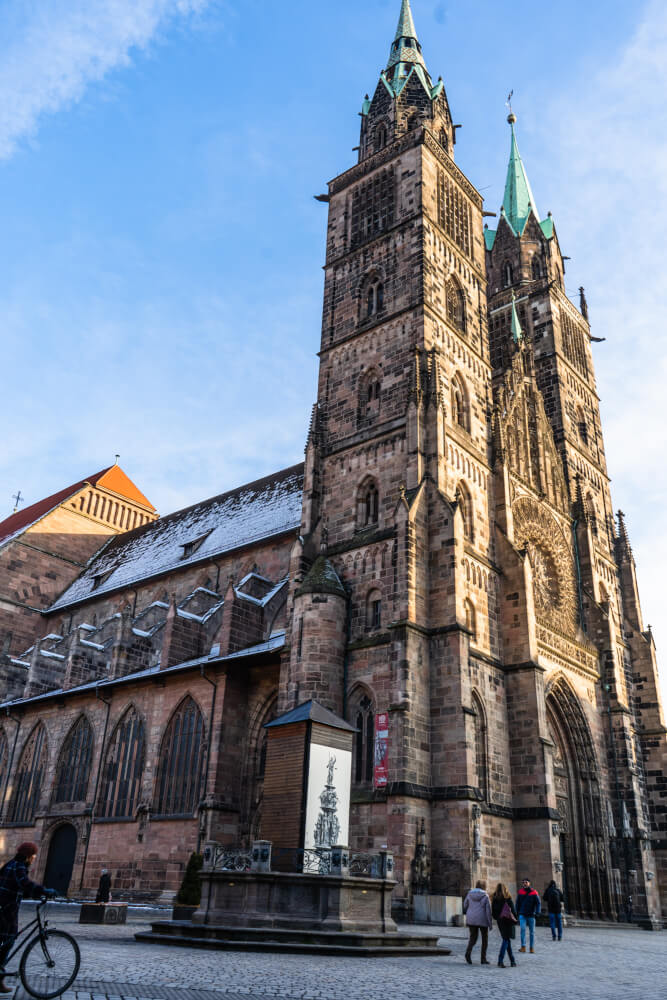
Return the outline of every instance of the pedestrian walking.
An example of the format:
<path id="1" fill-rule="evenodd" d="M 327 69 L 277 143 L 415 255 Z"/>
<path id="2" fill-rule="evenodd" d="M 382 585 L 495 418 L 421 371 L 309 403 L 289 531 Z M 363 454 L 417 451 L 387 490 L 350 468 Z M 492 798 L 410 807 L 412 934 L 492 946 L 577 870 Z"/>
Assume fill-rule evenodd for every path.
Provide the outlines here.
<path id="1" fill-rule="evenodd" d="M 0 869 L 0 994 L 14 993 L 14 988 L 7 985 L 4 978 L 4 964 L 18 933 L 18 917 L 20 902 L 24 896 L 35 898 L 44 895 L 56 895 L 54 891 L 30 880 L 28 870 L 35 858 L 38 850 L 37 845 L 32 842 L 23 842 L 18 846 L 15 856 Z"/>
<path id="2" fill-rule="evenodd" d="M 517 895 L 516 904 L 516 911 L 519 919 L 521 944 L 519 952 L 526 952 L 526 927 L 528 925 L 530 953 L 534 953 L 534 937 L 536 916 L 541 912 L 541 905 L 539 893 L 532 887 L 530 879 L 523 879 L 522 886 Z"/>
<path id="3" fill-rule="evenodd" d="M 463 901 L 463 910 L 466 915 L 466 920 L 469 931 L 469 939 L 465 955 L 466 963 L 472 964 L 471 954 L 481 931 L 481 964 L 490 964 L 487 960 L 488 932 L 492 925 L 492 917 L 490 901 L 486 889 L 486 882 L 478 880 L 475 888 L 470 890 Z"/>
<path id="4" fill-rule="evenodd" d="M 562 892 L 558 887 L 555 880 L 551 880 L 544 893 L 543 898 L 547 906 L 549 920 L 552 936 L 552 940 L 562 940 L 563 931 L 562 910 L 562 905 L 564 901 L 564 896 Z"/>
<path id="5" fill-rule="evenodd" d="M 497 922 L 502 939 L 501 947 L 498 958 L 498 966 L 502 968 L 506 967 L 503 960 L 507 953 L 512 967 L 516 966 L 511 944 L 515 936 L 515 928 L 518 921 L 516 910 L 509 891 L 503 883 L 499 883 L 491 899 L 492 915 Z"/>

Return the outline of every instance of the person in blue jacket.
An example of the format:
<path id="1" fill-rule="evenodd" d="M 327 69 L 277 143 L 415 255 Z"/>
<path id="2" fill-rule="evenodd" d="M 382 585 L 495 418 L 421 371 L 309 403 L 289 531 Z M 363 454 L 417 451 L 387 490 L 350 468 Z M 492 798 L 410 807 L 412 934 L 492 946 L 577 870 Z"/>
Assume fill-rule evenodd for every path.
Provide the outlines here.
<path id="1" fill-rule="evenodd" d="M 35 898 L 44 895 L 56 895 L 54 891 L 30 880 L 28 870 L 37 853 L 37 845 L 32 842 L 23 842 L 18 847 L 15 856 L 0 869 L 0 993 L 6 994 L 14 992 L 14 988 L 7 985 L 4 980 L 4 964 L 18 933 L 18 918 L 20 902 L 24 896 Z"/>
<path id="2" fill-rule="evenodd" d="M 541 903 L 539 893 L 533 888 L 529 879 L 523 879 L 521 887 L 518 892 L 515 907 L 519 918 L 521 943 L 520 952 L 526 952 L 526 924 L 529 930 L 529 937 L 530 953 L 534 953 L 534 943 L 535 921 L 541 910 Z"/>

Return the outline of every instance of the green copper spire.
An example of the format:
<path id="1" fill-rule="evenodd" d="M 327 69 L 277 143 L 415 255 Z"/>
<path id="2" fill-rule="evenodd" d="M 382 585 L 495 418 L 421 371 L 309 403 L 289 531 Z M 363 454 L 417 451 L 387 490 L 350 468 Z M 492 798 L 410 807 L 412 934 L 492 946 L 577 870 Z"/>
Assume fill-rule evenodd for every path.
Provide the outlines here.
<path id="1" fill-rule="evenodd" d="M 431 81 L 422 55 L 421 46 L 418 40 L 409 0 L 402 0 L 400 15 L 395 36 L 391 46 L 390 53 L 384 75 L 385 81 L 396 96 L 401 91 L 413 69 L 416 71 L 421 81 L 430 94 L 432 87 Z"/>
<path id="2" fill-rule="evenodd" d="M 539 216 L 534 198 L 517 145 L 514 127 L 516 116 L 511 112 L 507 119 L 511 128 L 511 150 L 502 208 L 507 220 L 516 234 L 522 235 L 531 210 L 539 222 Z"/>
<path id="3" fill-rule="evenodd" d="M 523 339 L 523 332 L 516 308 L 516 304 L 514 292 L 512 292 L 511 328 L 512 336 L 515 344 L 518 346 Z"/>
<path id="4" fill-rule="evenodd" d="M 402 2 L 397 29 L 394 40 L 398 41 L 404 38 L 412 38 L 416 39 L 416 32 L 413 19 L 409 0 L 402 0 Z"/>

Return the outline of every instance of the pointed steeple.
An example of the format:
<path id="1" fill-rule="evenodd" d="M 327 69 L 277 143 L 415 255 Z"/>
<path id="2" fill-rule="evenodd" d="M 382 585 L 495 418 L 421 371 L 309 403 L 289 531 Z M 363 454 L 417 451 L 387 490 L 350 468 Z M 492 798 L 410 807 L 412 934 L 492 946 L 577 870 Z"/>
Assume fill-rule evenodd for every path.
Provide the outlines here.
<path id="1" fill-rule="evenodd" d="M 417 72 L 422 82 L 430 93 L 432 86 L 431 80 L 423 58 L 420 44 L 416 32 L 409 0 L 402 0 L 401 9 L 396 33 L 390 49 L 389 57 L 384 75 L 386 81 L 395 94 L 399 93 L 413 69 Z"/>
<path id="2" fill-rule="evenodd" d="M 502 209 L 507 220 L 517 235 L 522 235 L 531 210 L 539 223 L 539 216 L 534 198 L 518 148 L 514 127 L 516 116 L 511 112 L 507 119 L 511 129 L 511 148 Z"/>

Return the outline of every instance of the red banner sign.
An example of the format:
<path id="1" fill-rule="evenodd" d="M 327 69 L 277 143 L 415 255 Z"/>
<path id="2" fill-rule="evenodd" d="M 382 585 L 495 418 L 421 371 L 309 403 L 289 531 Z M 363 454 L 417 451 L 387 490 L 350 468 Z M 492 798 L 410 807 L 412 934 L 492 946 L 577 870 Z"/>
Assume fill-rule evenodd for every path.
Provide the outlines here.
<path id="1" fill-rule="evenodd" d="M 375 717 L 374 773 L 374 787 L 379 788 L 386 787 L 388 778 L 388 735 L 389 717 L 388 713 L 378 713 Z"/>

